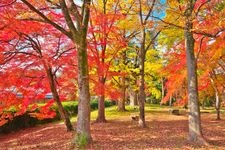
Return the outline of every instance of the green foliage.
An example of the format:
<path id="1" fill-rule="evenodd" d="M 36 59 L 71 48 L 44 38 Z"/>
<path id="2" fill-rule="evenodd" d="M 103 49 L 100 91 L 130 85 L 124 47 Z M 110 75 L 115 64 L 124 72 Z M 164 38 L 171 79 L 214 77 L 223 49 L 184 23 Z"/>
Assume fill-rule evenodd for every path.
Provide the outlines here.
<path id="1" fill-rule="evenodd" d="M 202 103 L 203 107 L 209 107 L 213 106 L 214 101 L 213 103 L 213 97 L 206 97 Z"/>
<path id="2" fill-rule="evenodd" d="M 62 104 L 64 108 L 68 113 L 70 116 L 76 115 L 78 112 L 78 102 L 76 101 L 69 101 L 65 102 L 62 102 Z M 54 105 L 53 108 L 56 112 L 57 114 L 58 116 L 59 114 L 59 113 L 57 105 Z"/>
<path id="3" fill-rule="evenodd" d="M 163 66 L 162 63 L 162 59 L 161 59 L 159 51 L 155 49 L 151 49 L 147 51 L 146 55 L 145 68 L 145 73 L 146 89 L 146 93 L 149 95 L 151 95 L 151 99 L 153 99 L 157 101 L 160 99 L 161 99 L 161 74 L 160 69 L 161 71 Z"/>
<path id="4" fill-rule="evenodd" d="M 221 10 L 225 9 L 225 2 L 223 1 L 219 3 L 218 3 L 215 8 L 217 11 L 223 11 Z"/>
<path id="5" fill-rule="evenodd" d="M 155 97 L 156 96 L 152 95 L 151 96 L 146 98 L 146 102 L 150 104 L 160 104 L 161 100 L 160 98 L 159 100 L 160 96 L 159 98 L 155 98 Z"/>

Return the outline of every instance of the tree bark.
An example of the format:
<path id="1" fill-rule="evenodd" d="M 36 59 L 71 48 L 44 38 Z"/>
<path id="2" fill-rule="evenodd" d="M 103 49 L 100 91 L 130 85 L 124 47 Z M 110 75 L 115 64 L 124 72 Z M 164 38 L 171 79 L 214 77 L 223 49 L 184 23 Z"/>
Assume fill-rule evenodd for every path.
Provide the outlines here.
<path id="1" fill-rule="evenodd" d="M 145 92 L 145 84 L 144 86 L 145 80 L 144 78 L 145 74 L 144 72 L 145 52 L 146 54 L 145 49 L 145 44 L 146 36 L 145 29 L 143 29 L 142 34 L 143 34 L 142 37 L 142 41 L 140 51 L 140 78 L 139 95 L 138 102 L 139 100 L 139 126 L 142 127 L 146 127 L 145 118 L 145 101 L 146 97 Z"/>
<path id="2" fill-rule="evenodd" d="M 88 143 L 92 142 L 91 141 L 90 126 L 90 102 L 89 83 L 88 65 L 87 54 L 87 50 L 86 35 L 82 35 L 84 36 L 81 36 L 81 41 L 78 46 L 78 70 L 78 96 L 79 94 L 78 101 L 78 109 L 77 128 L 77 137 L 81 136 L 85 136 Z"/>
<path id="3" fill-rule="evenodd" d="M 99 96 L 98 103 L 98 115 L 96 121 L 98 123 L 103 123 L 107 122 L 105 116 L 105 107 L 104 100 L 105 102 L 105 97 L 106 96 L 103 95 Z"/>
<path id="4" fill-rule="evenodd" d="M 161 88 L 163 89 L 161 90 L 162 96 L 161 100 L 162 102 L 165 95 L 164 82 L 164 78 L 162 76 L 161 80 L 162 84 Z"/>
<path id="5" fill-rule="evenodd" d="M 169 106 L 172 107 L 172 102 L 173 98 L 172 100 L 172 94 L 169 99 Z"/>
<path id="6" fill-rule="evenodd" d="M 142 89 L 139 94 L 139 99 L 138 97 L 139 103 L 139 122 L 138 122 L 140 127 L 146 127 L 145 118 L 145 94 Z"/>
<path id="7" fill-rule="evenodd" d="M 84 136 L 87 143 L 87 144 L 91 143 L 92 139 L 90 131 L 90 101 L 89 80 L 89 71 L 88 67 L 87 46 L 87 36 L 88 26 L 90 15 L 90 8 L 91 0 L 85 0 L 83 6 L 82 20 L 80 20 L 81 24 L 81 26 L 78 30 L 80 34 L 80 36 L 79 37 L 76 33 L 78 32 L 74 32 L 73 37 L 74 42 L 77 46 L 78 54 L 77 62 L 78 66 L 78 108 L 77 127 L 77 131 L 76 138 L 79 139 Z M 71 32 L 74 29 L 70 27 Z M 70 25 L 67 22 L 68 26 Z"/>
<path id="8" fill-rule="evenodd" d="M 145 118 L 145 102 L 146 98 L 145 91 L 145 78 L 144 80 L 145 72 L 145 68 L 144 66 L 146 54 L 147 51 L 154 43 L 155 38 L 157 37 L 160 32 L 159 32 L 153 37 L 152 37 L 150 41 L 147 41 L 146 36 L 147 31 L 146 26 L 147 28 L 146 24 L 149 19 L 149 18 L 153 12 L 153 9 L 155 5 L 156 0 L 148 1 L 146 2 L 151 2 L 151 5 L 149 5 L 149 10 L 148 10 L 146 15 L 144 15 L 144 11 L 145 12 L 142 6 L 143 6 L 143 4 L 141 0 L 139 0 L 139 14 L 141 29 L 141 39 L 139 55 L 140 66 L 140 78 L 139 95 L 138 99 L 139 103 L 139 112 L 140 110 L 139 117 L 139 126 L 144 127 L 146 127 Z"/>
<path id="9" fill-rule="evenodd" d="M 105 106 L 104 101 L 105 103 L 105 82 L 103 78 L 100 78 L 99 81 L 101 85 L 101 90 L 100 88 L 101 92 L 98 100 L 98 115 L 96 121 L 96 122 L 101 123 L 102 123 L 106 122 L 105 113 Z"/>
<path id="10" fill-rule="evenodd" d="M 217 120 L 221 120 L 220 115 L 220 108 L 221 106 L 220 95 L 215 83 L 212 77 L 210 77 L 213 89 L 214 89 L 216 103 L 215 104 L 216 114 L 217 114 L 216 118 Z"/>
<path id="11" fill-rule="evenodd" d="M 220 115 L 220 105 L 221 107 L 220 99 L 218 91 L 218 89 L 215 93 L 216 99 L 215 110 L 216 108 L 217 115 L 216 119 L 219 120 L 221 120 Z"/>
<path id="12" fill-rule="evenodd" d="M 59 97 L 59 95 L 56 89 L 57 89 L 56 86 L 52 72 L 52 71 L 51 67 L 47 66 L 46 62 L 44 65 L 45 65 L 45 69 L 47 74 L 48 79 L 51 91 L 53 95 L 53 97 L 55 101 L 57 104 L 60 115 L 60 116 L 64 121 L 65 124 L 67 128 L 67 131 L 73 131 L 74 129 L 71 123 L 70 118 L 67 112 L 63 107 Z"/>
<path id="13" fill-rule="evenodd" d="M 121 90 L 122 94 L 122 98 L 118 101 L 118 111 L 126 111 L 125 107 L 126 95 L 126 83 L 125 85 L 126 80 L 124 76 L 120 79 L 122 80 L 121 88 L 122 92 Z"/>
<path id="14" fill-rule="evenodd" d="M 193 26 L 192 19 L 192 15 L 194 7 L 195 2 L 191 0 L 189 0 L 186 11 L 185 12 L 185 29 L 184 33 L 185 41 L 186 57 L 187 61 L 188 79 L 188 104 L 189 114 L 188 119 L 189 123 L 189 134 L 188 138 L 191 142 L 196 143 L 204 144 L 206 143 L 202 135 L 201 125 L 200 116 L 200 112 L 198 100 L 198 92 L 197 69 L 197 65 L 194 53 L 194 45 L 195 41 L 192 33 L 191 30 Z"/>
<path id="15" fill-rule="evenodd" d="M 132 89 L 130 89 L 129 92 L 130 102 L 130 106 L 134 106 L 138 105 L 137 100 L 137 95 L 138 95 L 137 91 L 135 91 Z"/>

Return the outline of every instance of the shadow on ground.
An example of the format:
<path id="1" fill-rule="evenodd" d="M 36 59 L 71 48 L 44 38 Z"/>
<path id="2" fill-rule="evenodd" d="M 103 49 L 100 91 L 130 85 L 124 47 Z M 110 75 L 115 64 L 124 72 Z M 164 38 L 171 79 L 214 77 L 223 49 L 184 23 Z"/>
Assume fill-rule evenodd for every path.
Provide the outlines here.
<path id="1" fill-rule="evenodd" d="M 209 147 L 202 147 L 198 145 L 193 145 L 187 142 L 186 138 L 188 131 L 187 120 L 187 116 L 176 116 L 167 114 L 157 113 L 152 114 L 148 113 L 146 116 L 147 124 L 148 128 L 142 129 L 137 126 L 137 122 L 131 120 L 130 116 L 119 118 L 114 120 L 110 120 L 104 124 L 96 123 L 92 123 L 92 135 L 94 140 L 93 144 L 88 147 L 88 149 L 101 150 L 106 150 L 147 149 L 225 149 L 225 120 L 217 121 L 213 119 L 214 116 L 210 114 L 203 114 L 202 121 L 203 131 L 204 135 L 208 141 L 212 145 Z M 23 130 L 5 135 L 0 135 L 0 149 L 2 150 L 13 149 L 11 150 L 39 149 L 41 150 L 46 149 L 50 149 L 69 150 L 72 137 L 72 133 L 67 132 L 63 124 L 53 123 L 52 124 L 44 125 Z"/>

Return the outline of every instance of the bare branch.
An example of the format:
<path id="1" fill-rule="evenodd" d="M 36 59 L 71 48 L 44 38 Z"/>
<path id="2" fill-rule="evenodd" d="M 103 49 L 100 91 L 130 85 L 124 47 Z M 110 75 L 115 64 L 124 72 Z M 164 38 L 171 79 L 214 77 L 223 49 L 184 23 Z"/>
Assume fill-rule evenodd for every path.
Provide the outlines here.
<path id="1" fill-rule="evenodd" d="M 83 29 L 83 34 L 85 34 L 86 36 L 88 28 L 87 27 L 89 21 L 90 14 L 89 16 L 90 12 L 90 9 L 89 9 L 91 2 L 91 0 L 84 0 L 83 7 L 83 9 L 84 7 L 82 16 L 83 18 L 82 23 L 82 27 L 86 27 L 86 28 Z"/>
<path id="2" fill-rule="evenodd" d="M 73 35 L 73 36 L 78 35 L 78 32 L 76 28 L 70 15 L 69 10 L 66 4 L 65 0 L 60 0 L 61 9 L 64 15 L 64 17 L 68 26 L 70 30 Z"/>
<path id="3" fill-rule="evenodd" d="M 157 38 L 161 31 L 158 31 L 157 33 L 151 40 L 148 44 L 146 48 L 145 47 L 145 51 L 146 53 L 149 48 L 154 42 L 156 38 Z"/>
<path id="4" fill-rule="evenodd" d="M 200 45 L 196 58 L 197 61 L 198 59 L 202 49 L 202 44 L 205 37 L 206 36 L 202 37 L 200 41 Z"/>
<path id="5" fill-rule="evenodd" d="M 180 29 L 185 29 L 185 27 L 174 24 L 175 23 L 168 22 L 160 18 L 155 16 L 151 16 L 151 17 L 160 21 L 168 25 L 172 25 L 170 26 L 176 27 Z"/>
<path id="6" fill-rule="evenodd" d="M 69 9 L 71 10 L 73 14 L 77 24 L 77 30 L 80 30 L 82 17 L 79 12 L 78 10 L 78 6 L 75 4 L 73 0 L 70 0 L 71 6 Z"/>
<path id="7" fill-rule="evenodd" d="M 144 24 L 143 20 L 142 7 L 141 0 L 139 0 L 139 15 L 141 22 L 142 26 Z"/>
<path id="8" fill-rule="evenodd" d="M 220 33 L 225 31 L 225 28 L 222 28 L 215 33 L 214 34 L 205 32 L 205 31 L 198 30 L 194 30 L 192 31 L 193 33 L 202 35 L 213 38 L 217 38 Z"/>
<path id="9" fill-rule="evenodd" d="M 21 0 L 24 4 L 28 6 L 29 8 L 30 9 L 40 16 L 42 18 L 49 24 L 50 24 L 61 32 L 67 36 L 71 39 L 72 39 L 72 37 L 70 33 L 71 32 L 66 31 L 63 27 L 60 26 L 56 23 L 51 20 L 41 12 L 37 9 L 30 3 L 26 0 Z"/>
<path id="10" fill-rule="evenodd" d="M 153 11 L 154 5 L 155 7 L 155 1 L 157 0 L 153 0 L 151 7 L 149 10 L 147 15 L 146 16 L 145 21 L 144 19 L 144 23 L 145 25 L 150 16 Z"/>

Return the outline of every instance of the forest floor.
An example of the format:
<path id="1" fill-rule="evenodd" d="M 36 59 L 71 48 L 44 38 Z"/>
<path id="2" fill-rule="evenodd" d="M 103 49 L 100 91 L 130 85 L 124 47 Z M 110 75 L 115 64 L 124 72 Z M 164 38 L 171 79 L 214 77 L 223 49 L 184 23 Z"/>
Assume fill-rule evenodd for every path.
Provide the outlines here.
<path id="1" fill-rule="evenodd" d="M 173 115 L 168 112 L 168 108 L 146 107 L 146 114 L 147 128 L 139 128 L 136 121 L 132 121 L 131 116 L 138 114 L 137 109 L 124 112 L 117 112 L 115 107 L 107 108 L 106 114 L 108 121 L 107 123 L 95 123 L 92 121 L 91 128 L 91 132 L 93 140 L 93 144 L 86 149 L 101 150 L 126 150 L 131 149 L 135 150 L 150 149 L 197 149 L 212 149 L 225 150 L 225 114 L 221 115 L 223 119 L 219 121 L 215 120 L 215 113 L 202 113 L 202 120 L 203 134 L 209 143 L 211 145 L 206 147 L 192 144 L 187 141 L 186 138 L 188 133 L 187 116 L 184 112 L 181 116 Z M 16 132 L 4 135 L 0 135 L 0 150 L 63 150 L 67 150 L 71 149 L 71 144 L 73 133 L 67 132 L 65 126 L 61 123 L 57 122 L 38 126 L 21 130 Z M 97 115 L 96 111 L 92 113 L 92 119 Z"/>

